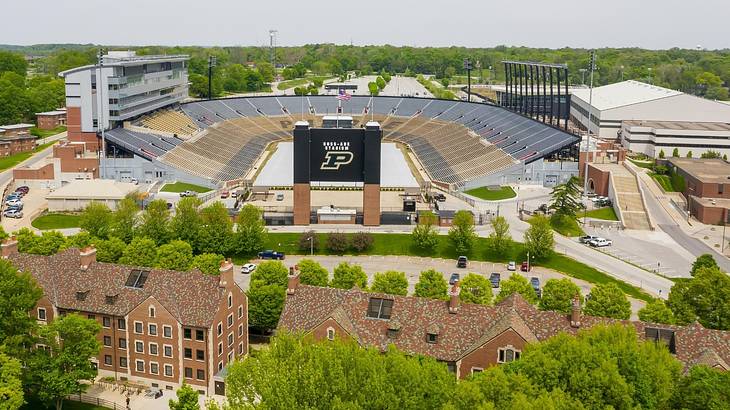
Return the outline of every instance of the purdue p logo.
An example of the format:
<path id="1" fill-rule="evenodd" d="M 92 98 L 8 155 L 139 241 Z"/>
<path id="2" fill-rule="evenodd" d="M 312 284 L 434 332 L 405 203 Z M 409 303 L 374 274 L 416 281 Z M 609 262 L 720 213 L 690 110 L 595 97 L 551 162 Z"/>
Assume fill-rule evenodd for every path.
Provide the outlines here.
<path id="1" fill-rule="evenodd" d="M 341 165 L 346 165 L 352 162 L 354 156 L 352 152 L 346 151 L 328 151 L 325 156 L 325 159 L 320 168 L 322 170 L 338 170 Z"/>

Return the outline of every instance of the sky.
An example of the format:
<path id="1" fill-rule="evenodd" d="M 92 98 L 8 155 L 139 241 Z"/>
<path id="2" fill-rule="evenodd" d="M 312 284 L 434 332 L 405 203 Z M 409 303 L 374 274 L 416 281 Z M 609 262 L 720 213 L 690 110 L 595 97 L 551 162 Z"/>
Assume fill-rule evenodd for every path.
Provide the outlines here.
<path id="1" fill-rule="evenodd" d="M 270 28 L 278 30 L 278 44 L 284 46 L 320 43 L 367 45 L 451 46 L 488 47 L 499 45 L 555 48 L 566 47 L 637 47 L 654 49 L 703 47 L 709 49 L 730 48 L 730 0 L 558 0 L 398 1 L 394 0 L 330 1 L 177 0 L 5 0 L 1 6 L 0 43 L 23 45 L 46 43 L 90 43 L 108 45 L 179 45 L 224 46 L 268 44 Z"/>

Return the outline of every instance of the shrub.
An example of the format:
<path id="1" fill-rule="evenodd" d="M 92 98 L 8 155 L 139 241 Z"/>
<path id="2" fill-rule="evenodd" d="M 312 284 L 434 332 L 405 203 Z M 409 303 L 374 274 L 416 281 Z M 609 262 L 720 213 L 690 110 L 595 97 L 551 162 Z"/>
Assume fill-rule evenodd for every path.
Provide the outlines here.
<path id="1" fill-rule="evenodd" d="M 326 246 L 328 250 L 335 253 L 340 254 L 344 253 L 349 247 L 349 242 L 346 234 L 341 232 L 336 231 L 334 232 L 330 232 L 327 237 L 327 241 Z"/>
<path id="2" fill-rule="evenodd" d="M 358 252 L 362 252 L 367 250 L 373 246 L 374 239 L 371 233 L 362 231 L 354 234 L 351 240 L 352 248 Z"/>
<path id="3" fill-rule="evenodd" d="M 309 252 L 310 250 L 317 251 L 319 248 L 319 238 L 313 230 L 309 230 L 311 231 L 306 231 L 302 233 L 300 237 L 298 242 L 298 246 L 299 250 Z M 309 241 L 311 237 L 311 242 Z"/>

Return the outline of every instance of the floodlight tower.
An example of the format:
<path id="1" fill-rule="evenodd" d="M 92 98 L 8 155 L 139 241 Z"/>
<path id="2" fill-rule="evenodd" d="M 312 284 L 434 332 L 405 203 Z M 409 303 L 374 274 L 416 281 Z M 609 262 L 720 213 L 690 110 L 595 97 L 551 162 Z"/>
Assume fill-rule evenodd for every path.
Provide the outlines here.
<path id="1" fill-rule="evenodd" d="M 213 72 L 213 68 L 216 67 L 217 63 L 217 57 L 213 55 L 211 55 L 210 57 L 209 55 L 208 66 L 208 99 L 212 99 L 212 90 Z"/>
<path id="2" fill-rule="evenodd" d="M 470 59 L 466 58 L 465 60 L 464 58 L 464 69 L 466 70 L 467 74 L 467 101 L 470 102 L 471 100 L 471 70 L 474 68 Z"/>
<path id="3" fill-rule="evenodd" d="M 596 69 L 596 51 L 592 49 L 590 60 L 590 78 L 589 101 L 588 120 L 586 128 L 587 128 L 586 151 L 585 158 L 583 195 L 586 196 L 588 193 L 588 168 L 590 148 L 591 132 L 591 126 L 593 111 L 592 99 L 593 97 L 593 88 L 594 72 Z"/>
<path id="4" fill-rule="evenodd" d="M 276 37 L 278 33 L 278 30 L 272 29 L 269 30 L 270 42 L 270 61 L 275 70 L 275 65 L 276 57 L 275 53 L 276 41 Z"/>

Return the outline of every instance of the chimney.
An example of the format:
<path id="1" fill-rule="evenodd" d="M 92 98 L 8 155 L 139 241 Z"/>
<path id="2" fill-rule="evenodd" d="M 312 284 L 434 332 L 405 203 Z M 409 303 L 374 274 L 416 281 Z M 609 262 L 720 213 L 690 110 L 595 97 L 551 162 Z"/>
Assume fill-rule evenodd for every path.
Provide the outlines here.
<path id="1" fill-rule="evenodd" d="M 87 247 L 80 250 L 80 269 L 83 271 L 87 270 L 92 263 L 96 262 L 96 252 L 95 246 L 91 245 Z"/>
<path id="2" fill-rule="evenodd" d="M 580 295 L 576 294 L 572 302 L 572 307 L 570 317 L 570 323 L 571 327 L 578 328 L 580 327 L 581 313 L 581 308 Z"/>
<path id="3" fill-rule="evenodd" d="M 230 283 L 231 285 L 234 281 L 233 276 L 234 270 L 234 266 L 230 259 L 226 259 L 221 262 L 219 269 L 219 286 L 223 288 L 227 287 Z"/>
<path id="4" fill-rule="evenodd" d="M 295 267 L 290 267 L 289 270 L 287 291 L 287 295 L 293 295 L 299 285 L 300 281 L 298 269 Z"/>
<path id="5" fill-rule="evenodd" d="M 454 314 L 458 312 L 460 300 L 459 296 L 460 294 L 459 282 L 457 280 L 454 284 L 449 294 L 450 299 L 449 300 L 449 313 Z"/>
<path id="6" fill-rule="evenodd" d="M 2 258 L 6 259 L 10 256 L 18 253 L 18 242 L 15 236 L 10 237 L 5 239 L 0 246 Z"/>

